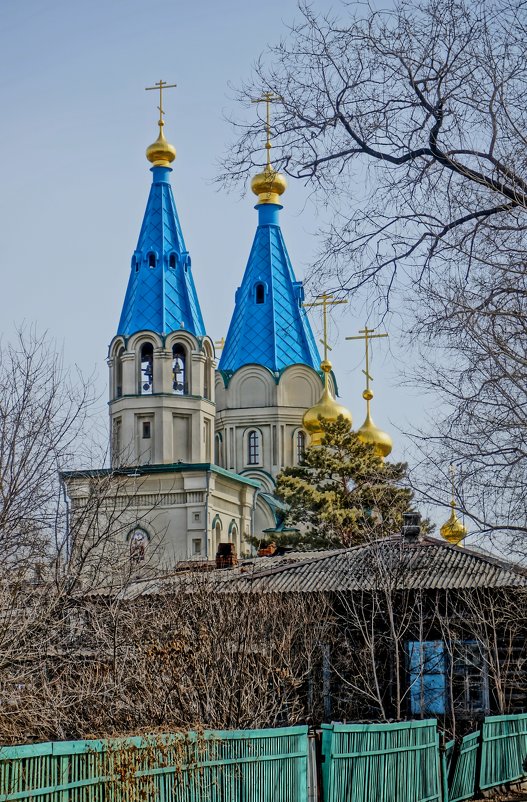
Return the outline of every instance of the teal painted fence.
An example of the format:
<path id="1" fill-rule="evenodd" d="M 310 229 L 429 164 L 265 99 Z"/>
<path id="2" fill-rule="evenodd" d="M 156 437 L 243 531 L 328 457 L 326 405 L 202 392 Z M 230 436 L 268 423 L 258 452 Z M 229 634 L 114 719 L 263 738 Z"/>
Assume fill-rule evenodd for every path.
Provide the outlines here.
<path id="1" fill-rule="evenodd" d="M 104 741 L 61 742 L 0 748 L 0 802 L 27 800 L 34 802 L 167 802 L 298 802 L 307 801 L 308 753 L 308 727 L 294 727 L 254 731 L 217 731 Z"/>
<path id="2" fill-rule="evenodd" d="M 439 737 L 435 720 L 390 724 L 322 725 L 322 738 L 324 802 L 400 802 L 441 802 L 442 796 L 439 767 Z"/>
<path id="3" fill-rule="evenodd" d="M 482 790 L 506 783 L 517 781 L 527 776 L 526 768 L 527 754 L 527 714 L 509 716 L 497 716 L 487 717 L 482 725 L 481 764 L 479 783 Z"/>
<path id="4" fill-rule="evenodd" d="M 194 732 L 106 741 L 59 742 L 0 748 L 0 802 L 311 802 L 316 799 L 317 760 L 313 742 L 309 744 L 307 726 L 264 730 Z M 459 802 L 472 798 L 475 792 L 527 778 L 527 714 L 487 717 L 480 731 L 466 735 L 458 746 L 451 740 L 439 750 L 439 735 L 435 720 L 387 724 L 323 725 L 321 747 L 324 802 L 443 802 Z"/>
<path id="5" fill-rule="evenodd" d="M 460 743 L 457 751 L 454 755 L 448 767 L 448 802 L 459 802 L 470 799 L 474 796 L 476 789 L 476 780 L 478 749 L 480 745 L 480 731 L 476 731 L 465 736 Z"/>

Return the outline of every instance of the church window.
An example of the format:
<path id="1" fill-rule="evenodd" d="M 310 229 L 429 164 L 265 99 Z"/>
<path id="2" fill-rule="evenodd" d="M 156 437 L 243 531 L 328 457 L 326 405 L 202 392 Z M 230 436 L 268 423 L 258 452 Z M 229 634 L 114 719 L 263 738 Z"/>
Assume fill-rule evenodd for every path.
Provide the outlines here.
<path id="1" fill-rule="evenodd" d="M 112 462 L 114 466 L 118 466 L 120 464 L 121 450 L 121 431 L 122 423 L 121 418 L 113 419 L 112 434 Z"/>
<path id="2" fill-rule="evenodd" d="M 187 394 L 186 370 L 186 353 L 185 349 L 182 345 L 178 343 L 173 346 L 172 353 L 172 367 L 173 379 L 172 381 L 173 393 L 179 395 Z"/>
<path id="3" fill-rule="evenodd" d="M 259 433 L 254 430 L 249 433 L 248 438 L 248 465 L 257 465 L 259 462 Z"/>
<path id="4" fill-rule="evenodd" d="M 214 529 L 215 535 L 215 541 L 216 549 L 217 549 L 221 540 L 221 524 L 219 520 L 215 525 Z"/>
<path id="5" fill-rule="evenodd" d="M 201 555 L 202 551 L 202 540 L 201 538 L 197 538 L 192 540 L 192 555 L 197 556 Z"/>
<path id="6" fill-rule="evenodd" d="M 153 345 L 150 343 L 146 343 L 141 347 L 140 364 L 140 395 L 147 395 L 152 394 L 153 390 Z"/>
<path id="7" fill-rule="evenodd" d="M 115 360 L 115 397 L 119 399 L 122 395 L 123 377 L 123 368 L 122 359 L 124 352 L 124 348 L 120 347 L 116 355 Z"/>
<path id="8" fill-rule="evenodd" d="M 169 267 L 171 268 L 175 268 L 176 266 L 176 254 L 172 253 L 169 257 Z"/>
<path id="9" fill-rule="evenodd" d="M 265 300 L 265 286 L 262 282 L 255 285 L 255 296 L 256 304 L 263 304 Z"/>
<path id="10" fill-rule="evenodd" d="M 145 560 L 145 553 L 149 538 L 147 532 L 141 528 L 137 528 L 130 533 L 128 537 L 130 546 L 130 558 L 132 562 L 137 563 Z"/>
<path id="11" fill-rule="evenodd" d="M 300 463 L 304 456 L 306 442 L 305 437 L 305 433 L 301 430 L 297 431 L 296 444 L 296 454 L 297 462 Z"/>
<path id="12" fill-rule="evenodd" d="M 149 421 L 143 421 L 142 426 L 142 435 L 143 439 L 150 439 L 151 437 L 151 422 Z"/>
<path id="13" fill-rule="evenodd" d="M 221 449 L 222 439 L 219 433 L 215 435 L 215 450 L 214 461 L 216 465 L 221 466 Z"/>
<path id="14" fill-rule="evenodd" d="M 148 255 L 148 264 L 150 268 L 155 268 L 156 264 L 156 255 L 152 252 L 151 251 Z"/>

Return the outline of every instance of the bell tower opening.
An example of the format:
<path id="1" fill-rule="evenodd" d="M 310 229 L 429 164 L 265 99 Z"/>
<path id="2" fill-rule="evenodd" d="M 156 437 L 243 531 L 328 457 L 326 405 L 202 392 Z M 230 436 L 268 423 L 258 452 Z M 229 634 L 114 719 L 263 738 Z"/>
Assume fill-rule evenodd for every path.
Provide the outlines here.
<path id="1" fill-rule="evenodd" d="M 139 395 L 151 395 L 153 392 L 153 347 L 152 343 L 144 343 L 141 348 L 140 357 Z"/>

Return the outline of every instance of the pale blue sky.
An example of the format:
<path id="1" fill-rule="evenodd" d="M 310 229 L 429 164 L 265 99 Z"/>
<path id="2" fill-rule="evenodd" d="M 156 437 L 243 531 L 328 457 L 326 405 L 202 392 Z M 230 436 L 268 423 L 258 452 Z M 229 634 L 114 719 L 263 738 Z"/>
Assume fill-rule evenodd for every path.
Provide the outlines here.
<path id="1" fill-rule="evenodd" d="M 86 375 L 96 367 L 100 391 L 106 394 L 106 348 L 115 332 L 126 287 L 131 256 L 137 240 L 151 177 L 143 150 L 156 136 L 156 94 L 143 91 L 160 78 L 179 85 L 166 96 L 166 135 L 178 150 L 172 183 L 208 333 L 215 339 L 226 334 L 236 289 L 241 280 L 257 221 L 252 196 L 219 193 L 213 183 L 219 159 L 232 135 L 224 116 L 234 109 L 229 83 L 236 84 L 249 74 L 252 63 L 267 43 L 286 33 L 283 24 L 296 18 L 296 0 L 189 2 L 162 0 L 27 0 L 2 0 L 0 7 L 0 88 L 2 100 L 0 207 L 3 291 L 0 295 L 0 330 L 7 335 L 21 321 L 35 322 L 64 345 L 66 362 L 77 363 Z M 406 426 L 409 418 L 422 418 L 422 403 L 396 384 L 405 357 L 392 338 L 392 353 L 381 343 L 373 367 L 376 395 L 373 411 L 376 423 L 391 432 L 396 443 L 394 457 L 404 456 L 404 441 L 393 426 Z M 356 426 L 364 420 L 360 346 L 342 340 L 363 326 L 362 314 L 351 305 L 333 326 L 333 337 L 341 337 L 332 354 L 343 402 L 352 410 Z M 305 187 L 292 181 L 283 201 L 282 229 L 299 279 L 316 254 L 316 214 Z M 322 10 L 339 4 L 316 0 L 313 7 Z"/>

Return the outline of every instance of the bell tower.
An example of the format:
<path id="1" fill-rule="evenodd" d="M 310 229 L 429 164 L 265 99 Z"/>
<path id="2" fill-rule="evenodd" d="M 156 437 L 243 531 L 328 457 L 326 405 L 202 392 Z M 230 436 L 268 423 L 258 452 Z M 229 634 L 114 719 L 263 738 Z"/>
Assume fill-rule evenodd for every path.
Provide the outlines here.
<path id="1" fill-rule="evenodd" d="M 159 136 L 146 152 L 153 178 L 137 246 L 132 256 L 130 276 L 117 332 L 109 347 L 109 403 L 111 423 L 111 467 L 211 462 L 213 458 L 214 426 L 214 347 L 206 333 L 192 276 L 190 254 L 186 248 L 170 182 L 171 165 L 177 152 L 164 136 L 163 90 L 171 86 L 162 81 L 151 88 L 159 91 Z"/>

